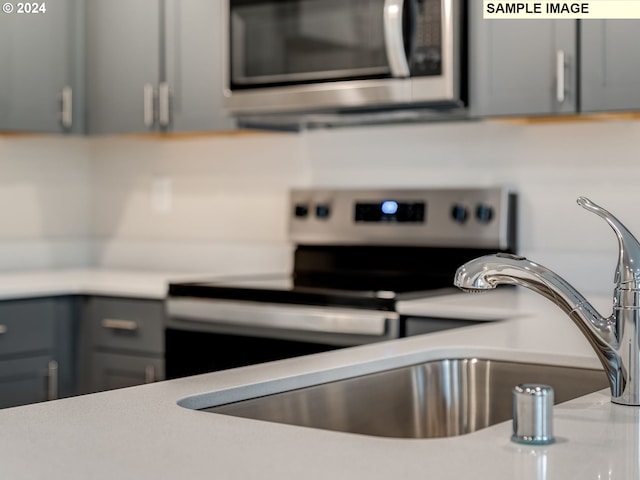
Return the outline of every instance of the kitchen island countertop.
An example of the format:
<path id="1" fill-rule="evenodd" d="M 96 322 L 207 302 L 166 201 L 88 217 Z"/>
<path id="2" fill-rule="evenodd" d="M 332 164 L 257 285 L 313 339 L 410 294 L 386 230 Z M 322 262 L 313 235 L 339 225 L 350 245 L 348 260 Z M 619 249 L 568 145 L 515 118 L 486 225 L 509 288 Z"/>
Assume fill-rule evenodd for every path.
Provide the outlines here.
<path id="1" fill-rule="evenodd" d="M 0 462 L 3 479 L 176 479 L 366 479 L 515 479 L 628 479 L 640 476 L 640 409 L 611 404 L 608 389 L 556 406 L 554 416 L 557 444 L 544 447 L 526 447 L 510 442 L 511 422 L 505 422 L 471 434 L 441 439 L 394 439 L 326 431 L 199 412 L 176 404 L 202 406 L 222 402 L 240 393 L 254 395 L 437 359 L 467 356 L 590 367 L 600 367 L 595 355 L 574 324 L 554 305 L 529 291 L 513 290 L 505 294 L 517 303 L 507 319 L 436 333 L 158 383 L 1 410 Z M 466 303 L 478 301 L 472 295 L 458 294 L 450 299 L 463 310 Z M 505 293 L 496 292 L 495 303 L 503 302 Z M 492 302 L 490 294 L 481 302 Z"/>

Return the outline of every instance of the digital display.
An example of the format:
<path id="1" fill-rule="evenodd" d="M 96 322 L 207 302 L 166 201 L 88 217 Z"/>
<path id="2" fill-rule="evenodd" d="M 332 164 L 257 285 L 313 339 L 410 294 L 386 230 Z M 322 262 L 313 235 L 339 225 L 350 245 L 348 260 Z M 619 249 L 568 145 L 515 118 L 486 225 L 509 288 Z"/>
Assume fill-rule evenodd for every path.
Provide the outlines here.
<path id="1" fill-rule="evenodd" d="M 355 206 L 355 222 L 384 223 L 391 223 L 395 222 L 402 223 L 424 223 L 426 214 L 426 206 L 425 202 L 396 201 L 390 199 L 378 202 L 358 202 Z"/>
<path id="2" fill-rule="evenodd" d="M 383 214 L 390 215 L 396 214 L 398 210 L 398 203 L 394 201 L 388 200 L 390 201 L 386 201 L 382 202 L 381 206 L 381 210 Z"/>

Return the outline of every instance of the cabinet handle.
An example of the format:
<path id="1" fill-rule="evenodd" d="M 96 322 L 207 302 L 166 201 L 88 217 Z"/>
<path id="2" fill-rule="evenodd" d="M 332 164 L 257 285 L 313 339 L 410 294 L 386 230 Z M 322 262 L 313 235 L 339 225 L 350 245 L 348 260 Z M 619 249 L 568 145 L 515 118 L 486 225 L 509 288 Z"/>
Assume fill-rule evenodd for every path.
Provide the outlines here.
<path id="1" fill-rule="evenodd" d="M 160 83 L 158 88 L 159 92 L 158 98 L 159 98 L 158 102 L 159 104 L 158 108 L 159 112 L 159 125 L 162 127 L 168 127 L 170 123 L 170 101 L 171 95 L 169 85 L 167 82 Z"/>
<path id="2" fill-rule="evenodd" d="M 138 325 L 136 321 L 116 319 L 107 319 L 109 318 L 101 320 L 101 325 L 103 328 L 117 330 L 134 331 L 138 329 Z"/>
<path id="3" fill-rule="evenodd" d="M 145 383 L 151 383 L 155 382 L 155 367 L 152 365 L 147 365 L 145 368 L 145 373 L 144 371 L 145 377 Z"/>
<path id="4" fill-rule="evenodd" d="M 64 86 L 61 92 L 61 114 L 60 118 L 61 124 L 64 129 L 70 129 L 73 124 L 73 92 L 71 86 Z"/>
<path id="5" fill-rule="evenodd" d="M 0 324 L 0 335 L 7 333 L 8 329 L 6 325 L 2 324 Z"/>
<path id="6" fill-rule="evenodd" d="M 145 127 L 152 128 L 155 122 L 155 110 L 154 106 L 155 100 L 155 90 L 154 86 L 150 83 L 146 83 L 143 88 L 143 98 L 144 102 L 143 106 L 144 112 L 144 119 L 143 119 Z"/>
<path id="7" fill-rule="evenodd" d="M 556 97 L 558 103 L 563 103 L 565 100 L 565 60 L 565 54 L 564 50 L 558 50 L 556 57 L 557 80 L 556 89 Z"/>
<path id="8" fill-rule="evenodd" d="M 55 360 L 51 360 L 48 364 L 48 368 L 47 377 L 48 381 L 47 388 L 47 400 L 54 400 L 58 398 L 58 364 Z"/>

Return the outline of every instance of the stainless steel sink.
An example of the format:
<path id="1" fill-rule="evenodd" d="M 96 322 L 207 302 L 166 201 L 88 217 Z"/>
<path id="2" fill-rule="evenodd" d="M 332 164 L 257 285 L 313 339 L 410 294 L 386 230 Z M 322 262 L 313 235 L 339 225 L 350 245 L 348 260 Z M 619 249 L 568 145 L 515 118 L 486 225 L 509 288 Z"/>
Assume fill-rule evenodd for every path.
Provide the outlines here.
<path id="1" fill-rule="evenodd" d="M 598 370 L 467 358 L 442 360 L 361 376 L 208 408 L 202 411 L 321 429 L 386 437 L 413 438 L 449 437 L 469 433 L 509 419 L 512 415 L 512 388 L 521 383 L 540 383 L 550 385 L 555 389 L 555 403 L 560 403 L 608 387 L 604 371 Z"/>

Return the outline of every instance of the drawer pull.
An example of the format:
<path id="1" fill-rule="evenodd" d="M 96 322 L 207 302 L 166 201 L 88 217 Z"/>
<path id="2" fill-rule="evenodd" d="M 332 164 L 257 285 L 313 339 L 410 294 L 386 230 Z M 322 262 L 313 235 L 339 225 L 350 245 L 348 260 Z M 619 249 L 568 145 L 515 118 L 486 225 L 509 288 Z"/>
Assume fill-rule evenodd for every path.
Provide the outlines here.
<path id="1" fill-rule="evenodd" d="M 0 324 L 0 335 L 3 334 L 7 333 L 8 328 L 7 327 L 6 325 Z"/>
<path id="2" fill-rule="evenodd" d="M 101 322 L 101 326 L 108 329 L 130 331 L 134 331 L 138 329 L 138 325 L 137 322 L 129 320 L 113 319 L 103 319 Z"/>

